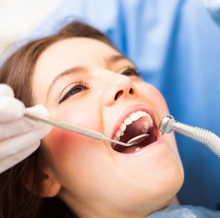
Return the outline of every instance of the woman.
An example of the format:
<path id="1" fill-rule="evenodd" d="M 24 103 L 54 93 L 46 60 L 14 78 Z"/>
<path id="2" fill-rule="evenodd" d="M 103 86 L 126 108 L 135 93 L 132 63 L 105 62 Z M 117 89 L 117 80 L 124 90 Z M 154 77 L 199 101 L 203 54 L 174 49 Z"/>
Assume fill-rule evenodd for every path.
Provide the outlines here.
<path id="1" fill-rule="evenodd" d="M 162 137 L 157 127 L 162 117 L 169 112 L 164 99 L 157 89 L 142 80 L 133 63 L 118 52 L 104 34 L 82 23 L 71 23 L 65 27 L 56 35 L 29 43 L 21 48 L 6 61 L 0 72 L 0 83 L 6 83 L 12 87 L 15 93 L 15 97 L 23 101 L 26 107 L 41 104 L 47 108 L 51 117 L 100 132 L 107 136 L 118 140 L 127 141 L 131 138 L 144 132 L 148 132 L 149 136 L 143 143 L 127 148 L 107 142 L 99 141 L 55 127 L 42 139 L 40 148 L 21 163 L 10 169 L 0 176 L 1 195 L 1 217 L 134 217 L 140 217 L 155 216 L 153 212 L 161 210 L 172 204 L 179 204 L 176 195 L 183 182 L 184 176 L 182 165 L 173 133 Z M 216 212 L 209 212 L 213 217 L 218 216 Z"/>

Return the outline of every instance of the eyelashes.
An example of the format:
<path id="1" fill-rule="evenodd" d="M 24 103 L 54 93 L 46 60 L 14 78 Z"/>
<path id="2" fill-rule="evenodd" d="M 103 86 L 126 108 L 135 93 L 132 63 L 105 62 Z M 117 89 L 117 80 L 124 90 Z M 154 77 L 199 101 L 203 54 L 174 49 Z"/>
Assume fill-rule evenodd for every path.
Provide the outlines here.
<path id="1" fill-rule="evenodd" d="M 66 100 L 70 97 L 75 95 L 81 92 L 89 89 L 89 88 L 81 79 L 81 81 L 74 83 L 73 87 L 68 91 L 66 93 L 61 99 L 59 102 L 59 104 L 60 104 Z M 140 78 L 141 77 L 139 72 L 138 72 L 136 68 L 130 67 L 127 68 L 120 74 L 123 75 L 131 77 L 129 76 L 135 76 Z"/>
<path id="2" fill-rule="evenodd" d="M 88 90 L 88 87 L 83 83 L 85 82 L 81 81 L 76 83 L 75 84 L 62 98 L 59 102 L 59 104 L 60 104 L 66 100 L 68 98 L 84 90 Z"/>
<path id="3" fill-rule="evenodd" d="M 121 73 L 122 75 L 129 76 L 134 76 L 141 77 L 140 73 L 136 70 L 138 69 L 131 67 L 129 67 Z"/>

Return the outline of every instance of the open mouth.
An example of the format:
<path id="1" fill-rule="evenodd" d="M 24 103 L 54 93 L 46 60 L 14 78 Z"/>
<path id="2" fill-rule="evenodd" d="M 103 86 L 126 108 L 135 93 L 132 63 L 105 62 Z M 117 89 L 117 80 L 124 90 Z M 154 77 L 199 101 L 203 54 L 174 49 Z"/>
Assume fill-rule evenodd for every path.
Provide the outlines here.
<path id="1" fill-rule="evenodd" d="M 128 143 L 126 142 L 133 138 L 144 133 L 148 133 L 149 135 L 146 139 L 137 144 L 127 147 L 117 144 L 111 144 L 112 147 L 115 151 L 123 153 L 132 153 L 156 141 L 157 139 L 157 127 L 152 118 L 149 114 L 144 111 L 137 111 L 137 112 L 130 114 L 124 121 L 121 125 L 113 138 L 114 139 L 123 142 Z"/>

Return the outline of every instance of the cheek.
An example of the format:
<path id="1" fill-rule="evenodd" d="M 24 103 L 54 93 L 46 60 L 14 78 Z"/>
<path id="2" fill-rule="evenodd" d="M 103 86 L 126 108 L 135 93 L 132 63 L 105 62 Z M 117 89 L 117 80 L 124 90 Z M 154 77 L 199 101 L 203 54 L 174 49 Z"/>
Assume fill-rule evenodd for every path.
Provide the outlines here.
<path id="1" fill-rule="evenodd" d="M 62 161 L 66 158 L 70 160 L 72 159 L 76 160 L 77 157 L 79 157 L 86 152 L 91 149 L 91 144 L 97 143 L 97 140 L 66 130 L 57 127 L 53 127 L 52 131 L 44 138 L 44 143 L 47 148 L 55 161 Z M 85 112 L 84 114 L 74 111 L 69 113 L 62 113 L 62 115 L 54 116 L 56 119 L 61 120 L 68 123 L 82 127 L 92 130 L 100 132 L 102 127 L 99 121 L 100 118 L 94 114 L 90 117 L 89 114 Z"/>
<path id="2" fill-rule="evenodd" d="M 165 100 L 163 96 L 155 87 L 150 84 L 143 82 L 142 84 L 138 86 L 138 90 L 140 94 L 143 98 L 147 99 L 147 100 L 153 108 L 152 108 L 158 115 L 163 116 L 168 113 L 169 113 L 169 109 L 168 108 Z"/>
<path id="3" fill-rule="evenodd" d="M 78 149 L 80 146 L 80 140 L 84 137 L 78 134 L 67 131 L 56 127 L 54 127 L 50 133 L 44 138 L 44 142 L 50 152 L 52 156 L 57 158 L 59 157 L 63 158 L 62 157 L 64 154 L 64 157 L 67 152 L 71 152 L 72 153 L 71 151 L 71 149 L 72 151 L 74 146 L 74 150 L 78 150 Z"/>
<path id="4" fill-rule="evenodd" d="M 73 133 L 54 127 L 50 133 L 44 139 L 44 144 L 49 152 L 52 159 L 53 164 L 59 174 L 62 175 L 64 170 L 70 174 L 71 170 L 76 173 L 75 163 L 80 163 L 76 165 L 81 165 L 82 156 L 86 151 L 86 146 L 82 146 L 83 144 L 85 145 L 85 137 L 82 136 L 78 134 Z"/>

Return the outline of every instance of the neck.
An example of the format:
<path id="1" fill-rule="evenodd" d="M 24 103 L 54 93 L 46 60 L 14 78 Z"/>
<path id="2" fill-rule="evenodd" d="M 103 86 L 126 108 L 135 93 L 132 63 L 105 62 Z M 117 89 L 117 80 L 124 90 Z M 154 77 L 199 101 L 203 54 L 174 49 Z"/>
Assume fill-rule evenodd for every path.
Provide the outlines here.
<path id="1" fill-rule="evenodd" d="M 174 196 L 169 203 L 170 204 L 180 205 L 180 204 L 176 196 Z"/>
<path id="2" fill-rule="evenodd" d="M 102 210 L 102 206 L 100 206 L 96 207 L 100 209 L 96 210 L 93 207 L 92 209 L 89 207 L 83 207 L 82 209 L 82 205 L 78 205 L 78 207 L 75 207 L 79 209 L 78 211 L 75 211 L 79 216 L 81 218 L 89 217 L 93 218 L 100 217 L 113 218 L 111 217 L 130 218 L 144 218 L 151 214 L 152 213 L 157 210 L 161 210 L 172 204 L 176 205 L 180 205 L 180 204 L 176 196 L 175 196 L 163 205 L 161 205 L 155 208 L 155 210 L 151 211 L 146 212 L 146 214 L 140 213 L 133 213 L 135 214 L 129 213 L 123 213 L 119 211 L 113 211 L 106 208 L 103 208 Z M 152 210 L 152 208 L 150 209 Z"/>

